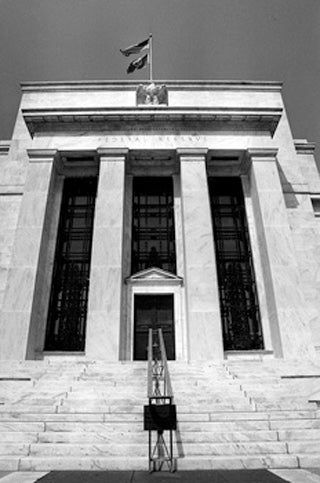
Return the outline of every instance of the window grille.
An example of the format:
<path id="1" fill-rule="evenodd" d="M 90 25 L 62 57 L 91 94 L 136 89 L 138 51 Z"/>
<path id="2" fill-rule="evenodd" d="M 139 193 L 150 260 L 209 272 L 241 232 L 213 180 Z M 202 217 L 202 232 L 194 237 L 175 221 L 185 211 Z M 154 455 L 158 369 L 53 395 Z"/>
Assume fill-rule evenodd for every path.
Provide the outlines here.
<path id="1" fill-rule="evenodd" d="M 224 350 L 252 350 L 263 349 L 263 340 L 255 277 L 243 195 L 240 178 L 220 178 L 209 178 L 209 185 L 214 235 L 221 311 L 224 339 Z"/>
<path id="2" fill-rule="evenodd" d="M 64 184 L 53 274 L 51 294 L 49 308 L 45 350 L 83 351 L 85 344 L 85 332 L 87 309 L 91 252 L 94 213 L 97 182 L 96 178 L 66 178 Z"/>
<path id="3" fill-rule="evenodd" d="M 173 208 L 173 187 L 171 178 L 163 177 L 136 177 L 133 181 L 133 206 L 132 229 L 132 273 L 146 269 L 153 266 L 175 273 L 176 269 L 175 240 L 174 215 Z"/>

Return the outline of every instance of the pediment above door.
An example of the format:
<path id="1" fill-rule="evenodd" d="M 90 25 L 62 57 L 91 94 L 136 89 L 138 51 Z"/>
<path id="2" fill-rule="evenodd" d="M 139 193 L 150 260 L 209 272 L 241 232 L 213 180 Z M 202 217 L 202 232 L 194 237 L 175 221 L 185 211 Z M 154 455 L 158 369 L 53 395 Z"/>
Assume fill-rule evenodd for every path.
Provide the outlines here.
<path id="1" fill-rule="evenodd" d="M 166 271 L 156 267 L 151 267 L 149 268 L 138 272 L 131 276 L 126 279 L 126 284 L 145 285 L 183 285 L 183 279 L 175 274 Z"/>

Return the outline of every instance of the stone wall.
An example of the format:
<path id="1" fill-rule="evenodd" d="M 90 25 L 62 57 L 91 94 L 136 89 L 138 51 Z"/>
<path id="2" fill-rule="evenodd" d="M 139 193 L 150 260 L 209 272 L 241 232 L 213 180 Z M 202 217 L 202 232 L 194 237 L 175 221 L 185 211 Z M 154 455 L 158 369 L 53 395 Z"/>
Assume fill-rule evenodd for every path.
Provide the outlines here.
<path id="1" fill-rule="evenodd" d="M 269 324 L 266 347 L 271 351 L 277 344 L 277 331 L 270 330 L 272 310 L 268 305 L 268 283 L 264 274 L 264 264 L 270 262 L 259 243 L 265 236 L 264 227 L 256 226 L 258 217 L 269 216 L 267 212 L 257 211 L 250 184 L 252 169 L 248 155 L 251 150 L 272 150 L 277 153 L 274 159 L 284 195 L 285 207 L 281 200 L 281 222 L 286 232 L 297 272 L 298 282 L 301 288 L 300 327 L 311 326 L 314 344 L 320 347 L 320 319 L 319 315 L 320 283 L 320 218 L 315 217 L 310 198 L 320 196 L 320 178 L 313 155 L 314 149 L 310 143 L 300 142 L 294 143 L 282 99 L 280 83 L 267 82 L 168 82 L 169 102 L 168 108 L 172 113 L 172 121 L 156 125 L 145 123 L 145 106 L 135 107 L 137 82 L 31 83 L 23 84 L 23 95 L 10 145 L 0 144 L 0 310 L 6 289 L 14 294 L 14 288 L 8 286 L 8 275 L 14 243 L 21 247 L 15 238 L 22 196 L 25 190 L 25 181 L 31 168 L 27 150 L 44 153 L 53 149 L 57 154 L 90 151 L 100 159 L 99 151 L 125 149 L 130 159 L 130 153 L 169 153 L 177 159 L 178 170 L 168 174 L 180 179 L 180 168 L 179 150 L 204 150 L 207 154 L 203 161 L 221 157 L 236 156 L 239 162 L 235 171 L 221 164 L 224 173 L 246 177 L 246 206 L 250 208 L 249 221 L 254 255 L 259 256 L 258 285 L 263 311 L 263 325 Z M 187 272 L 185 251 L 193 249 L 181 235 L 187 233 L 182 219 L 180 229 L 178 266 Z M 282 262 L 284 272 L 283 290 L 287 290 L 287 309 L 290 310 L 290 267 Z M 119 109 L 120 123 L 107 121 L 103 124 L 99 118 L 104 108 L 107 117 L 113 109 Z M 118 341 L 109 341 L 112 347 L 112 359 L 129 350 L 117 347 Z M 116 339 L 122 339 L 126 332 L 118 321 L 113 320 Z M 173 117 L 183 111 L 194 117 L 194 122 L 181 119 L 176 125 Z M 127 277 L 127 256 L 124 249 L 122 256 L 125 262 L 121 278 Z M 33 340 L 39 333 L 39 324 L 43 323 L 40 318 L 33 326 Z M 186 211 L 183 192 L 177 198 L 176 203 Z M 130 249 L 128 228 L 124 227 L 126 251 Z M 126 310 L 120 309 L 120 297 L 116 317 L 126 317 Z M 137 122 L 127 121 L 134 111 Z M 132 173 L 124 173 L 126 186 Z M 2 336 L 8 328 L 0 325 Z M 96 350 L 89 344 L 91 357 Z M 131 208 L 125 199 L 126 213 Z M 218 168 L 212 163 L 213 176 Z M 185 328 L 190 323 L 186 313 Z M 24 340 L 29 337 L 25 326 Z M 285 276 L 289 277 L 287 287 L 284 282 Z M 211 121 L 206 120 L 205 115 L 211 115 Z M 274 172 L 270 178 L 279 179 Z M 162 174 L 160 164 L 156 172 Z M 54 170 L 59 168 L 55 159 Z M 34 344 L 39 349 L 39 340 Z M 260 173 L 260 184 L 264 180 Z M 270 129 L 273 121 L 275 130 Z M 22 258 L 15 254 L 15 260 Z M 178 276 L 187 276 L 181 272 Z M 158 115 L 156 108 L 153 115 Z"/>

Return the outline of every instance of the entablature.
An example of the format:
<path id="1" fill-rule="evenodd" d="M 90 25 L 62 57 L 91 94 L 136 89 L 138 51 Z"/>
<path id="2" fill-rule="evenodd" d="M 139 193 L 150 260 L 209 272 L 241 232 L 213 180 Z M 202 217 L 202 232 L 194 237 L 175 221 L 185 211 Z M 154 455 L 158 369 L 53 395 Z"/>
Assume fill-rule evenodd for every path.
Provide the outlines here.
<path id="1" fill-rule="evenodd" d="M 279 107 L 247 107 L 171 107 L 160 105 L 153 106 L 143 105 L 145 106 L 132 107 L 78 108 L 34 108 L 22 109 L 22 115 L 32 137 L 37 133 L 63 131 L 74 131 L 87 129 L 101 131 L 118 131 L 122 132 L 131 131 L 139 132 L 176 131 L 189 131 L 194 129 L 208 131 L 256 131 L 266 133 L 273 136 L 281 117 L 283 109 Z"/>

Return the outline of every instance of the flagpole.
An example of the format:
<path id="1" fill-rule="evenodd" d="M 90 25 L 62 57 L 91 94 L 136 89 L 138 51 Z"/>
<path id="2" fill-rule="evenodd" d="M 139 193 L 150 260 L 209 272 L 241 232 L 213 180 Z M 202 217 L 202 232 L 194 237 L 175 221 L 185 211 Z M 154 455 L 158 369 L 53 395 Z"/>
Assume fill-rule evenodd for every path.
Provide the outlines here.
<path id="1" fill-rule="evenodd" d="M 153 63 L 152 40 L 152 35 L 150 32 L 149 36 L 150 42 L 150 49 L 149 53 L 150 57 L 149 62 L 150 62 L 149 66 L 149 70 L 150 82 L 152 82 L 153 78 Z"/>

